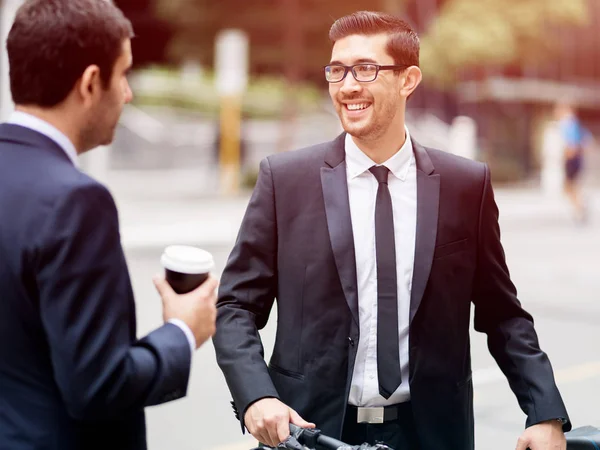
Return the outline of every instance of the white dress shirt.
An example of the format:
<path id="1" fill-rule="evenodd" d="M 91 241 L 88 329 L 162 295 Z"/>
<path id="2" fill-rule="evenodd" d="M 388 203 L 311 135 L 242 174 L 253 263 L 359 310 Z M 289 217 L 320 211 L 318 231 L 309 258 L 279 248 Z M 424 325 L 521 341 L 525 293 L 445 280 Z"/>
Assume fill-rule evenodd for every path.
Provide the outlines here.
<path id="1" fill-rule="evenodd" d="M 390 170 L 388 185 L 392 200 L 396 254 L 399 352 L 402 382 L 396 391 L 387 400 L 379 394 L 377 366 L 377 279 L 375 233 L 375 208 L 378 183 L 375 177 L 369 170 L 375 163 L 357 147 L 350 135 L 346 134 L 345 147 L 349 199 L 356 260 L 360 335 L 348 403 L 355 406 L 385 406 L 404 402 L 410 400 L 409 381 L 409 344 L 408 339 L 411 289 L 413 272 L 415 246 L 417 199 L 416 165 L 409 133 L 406 129 L 406 140 L 401 149 L 383 164 Z"/>
<path id="2" fill-rule="evenodd" d="M 35 131 L 53 140 L 64 151 L 75 166 L 78 167 L 78 154 L 74 145 L 69 138 L 55 127 L 47 122 L 39 118 L 21 111 L 14 111 L 9 118 L 7 123 L 21 126 Z M 196 340 L 191 330 L 182 320 L 176 319 L 172 319 L 168 322 L 177 326 L 183 331 L 190 346 L 192 355 L 196 348 Z"/>

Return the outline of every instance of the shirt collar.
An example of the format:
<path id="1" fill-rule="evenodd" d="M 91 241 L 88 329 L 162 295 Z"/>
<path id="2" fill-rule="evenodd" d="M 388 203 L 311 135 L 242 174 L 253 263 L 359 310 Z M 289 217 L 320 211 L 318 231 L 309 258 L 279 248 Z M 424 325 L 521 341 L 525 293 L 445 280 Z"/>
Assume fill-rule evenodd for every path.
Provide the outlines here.
<path id="1" fill-rule="evenodd" d="M 37 132 L 51 139 L 62 148 L 74 165 L 77 167 L 78 163 L 77 152 L 75 147 L 68 137 L 56 128 L 47 122 L 32 115 L 21 111 L 14 111 L 8 119 L 7 123 L 22 126 Z"/>
<path id="2" fill-rule="evenodd" d="M 345 149 L 347 169 L 350 178 L 354 178 L 359 176 L 368 170 L 373 166 L 377 164 L 363 152 L 360 149 L 353 140 L 350 134 L 346 134 L 345 139 Z M 387 167 L 394 176 L 402 181 L 406 180 L 410 163 L 413 158 L 413 148 L 408 129 L 405 126 L 406 135 L 406 139 L 402 147 L 390 158 L 382 164 Z"/>

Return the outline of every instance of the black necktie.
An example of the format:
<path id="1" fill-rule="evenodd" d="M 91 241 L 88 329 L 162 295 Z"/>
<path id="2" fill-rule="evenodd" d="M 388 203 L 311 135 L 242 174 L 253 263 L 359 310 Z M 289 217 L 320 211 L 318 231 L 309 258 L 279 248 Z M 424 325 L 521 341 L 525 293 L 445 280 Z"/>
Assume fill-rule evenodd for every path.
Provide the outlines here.
<path id="1" fill-rule="evenodd" d="M 377 360 L 379 391 L 382 396 L 387 399 L 393 394 L 401 383 L 401 374 L 399 356 L 398 316 L 396 263 L 394 228 L 392 203 L 388 183 L 388 177 L 389 169 L 384 166 L 374 166 L 369 169 L 379 182 L 376 200 L 375 217 L 375 231 L 376 249 L 378 312 L 377 319 Z"/>

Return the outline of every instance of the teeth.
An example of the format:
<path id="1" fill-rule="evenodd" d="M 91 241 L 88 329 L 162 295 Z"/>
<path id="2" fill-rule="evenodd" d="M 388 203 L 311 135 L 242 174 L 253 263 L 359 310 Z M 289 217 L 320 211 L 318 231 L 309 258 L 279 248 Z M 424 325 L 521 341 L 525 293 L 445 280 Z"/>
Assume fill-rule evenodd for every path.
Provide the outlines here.
<path id="1" fill-rule="evenodd" d="M 347 104 L 347 108 L 352 111 L 357 110 L 361 110 L 365 109 L 370 105 L 366 104 Z"/>

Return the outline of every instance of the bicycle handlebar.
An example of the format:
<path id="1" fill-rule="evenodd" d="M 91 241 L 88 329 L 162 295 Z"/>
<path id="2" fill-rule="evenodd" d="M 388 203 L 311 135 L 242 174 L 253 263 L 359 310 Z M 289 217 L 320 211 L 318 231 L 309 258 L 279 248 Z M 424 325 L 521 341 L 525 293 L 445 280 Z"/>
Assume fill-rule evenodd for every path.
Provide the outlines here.
<path id="1" fill-rule="evenodd" d="M 278 449 L 298 450 L 302 450 L 318 448 L 325 450 L 393 450 L 385 445 L 379 444 L 372 446 L 365 444 L 358 446 L 350 445 L 338 440 L 322 434 L 320 430 L 316 429 L 305 429 L 290 423 L 290 436 L 277 447 Z M 565 434 L 567 441 L 567 450 L 597 450 L 600 446 L 600 429 L 589 426 L 585 426 L 573 430 Z"/>
<path id="2" fill-rule="evenodd" d="M 600 429 L 590 426 L 583 426 L 566 433 L 565 434 L 567 441 L 567 450 L 597 450 L 600 445 Z"/>
<path id="3" fill-rule="evenodd" d="M 317 444 L 328 449 L 335 450 L 346 447 L 349 445 L 335 439 L 324 435 L 317 429 L 305 429 L 290 423 L 290 429 L 291 435 L 305 446 L 311 447 L 315 447 Z"/>
<path id="4" fill-rule="evenodd" d="M 394 450 L 385 445 L 379 444 L 372 446 L 367 444 L 363 444 L 359 446 L 353 446 L 322 434 L 320 430 L 316 429 L 305 429 L 290 423 L 290 430 L 291 434 L 289 438 L 283 443 L 285 448 L 296 450 L 302 450 L 305 448 L 314 448 L 318 447 L 325 450 Z M 291 442 L 293 446 L 285 446 L 287 441 Z M 299 447 L 294 446 L 297 443 Z"/>

